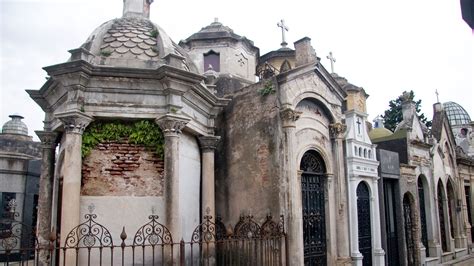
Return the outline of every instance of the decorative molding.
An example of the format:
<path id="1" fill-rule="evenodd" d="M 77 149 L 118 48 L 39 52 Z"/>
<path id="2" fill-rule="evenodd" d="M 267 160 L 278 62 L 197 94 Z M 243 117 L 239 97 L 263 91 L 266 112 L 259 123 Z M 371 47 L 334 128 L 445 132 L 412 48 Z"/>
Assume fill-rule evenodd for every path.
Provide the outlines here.
<path id="1" fill-rule="evenodd" d="M 55 115 L 62 123 L 66 132 L 67 133 L 80 134 L 82 135 L 86 127 L 93 121 L 93 117 L 90 116 L 82 112 L 78 111 L 66 111 L 68 112 L 59 113 Z"/>
<path id="2" fill-rule="evenodd" d="M 294 122 L 298 120 L 299 119 L 302 112 L 299 112 L 294 110 L 290 108 L 286 108 L 281 110 L 280 111 L 280 116 L 283 122 L 283 127 L 295 127 Z"/>
<path id="3" fill-rule="evenodd" d="M 220 138 L 219 136 L 202 136 L 198 138 L 199 140 L 200 146 L 203 152 L 210 152 L 215 150 L 218 142 L 219 142 Z"/>
<path id="4" fill-rule="evenodd" d="M 339 122 L 335 122 L 337 123 L 330 124 L 329 127 L 330 134 L 331 138 L 343 138 L 343 136 L 347 128 L 347 126 L 346 125 Z"/>
<path id="5" fill-rule="evenodd" d="M 177 136 L 182 133 L 182 131 L 190 120 L 191 119 L 180 116 L 171 114 L 167 114 L 155 120 L 155 121 L 159 126 L 163 132 L 165 136 Z"/>
<path id="6" fill-rule="evenodd" d="M 42 148 L 51 149 L 55 149 L 57 145 L 58 134 L 57 132 L 49 131 L 35 131 L 35 132 L 39 139 L 40 139 Z"/>

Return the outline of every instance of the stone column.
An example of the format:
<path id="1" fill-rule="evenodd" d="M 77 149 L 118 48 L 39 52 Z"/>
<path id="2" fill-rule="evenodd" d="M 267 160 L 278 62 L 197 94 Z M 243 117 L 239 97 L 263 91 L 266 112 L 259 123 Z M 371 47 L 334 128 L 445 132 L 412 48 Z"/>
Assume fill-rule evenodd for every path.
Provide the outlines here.
<path id="1" fill-rule="evenodd" d="M 358 226 L 358 216 L 357 199 L 356 188 L 357 190 L 358 181 L 355 176 L 349 176 L 349 200 L 350 204 L 349 213 L 350 223 L 351 231 L 350 229 L 351 235 L 350 239 L 351 241 L 351 255 L 353 262 L 353 266 L 362 266 L 362 262 L 363 258 L 362 254 L 359 251 Z"/>
<path id="2" fill-rule="evenodd" d="M 179 182 L 179 138 L 182 130 L 186 125 L 189 119 L 170 114 L 167 114 L 155 120 L 160 127 L 164 135 L 165 141 L 164 157 L 165 185 L 164 196 L 165 194 L 165 204 L 166 222 L 165 224 L 171 232 L 173 240 L 176 243 L 180 241 L 182 236 L 181 231 L 180 204 L 179 199 L 180 199 Z"/>
<path id="3" fill-rule="evenodd" d="M 373 179 L 372 194 L 371 201 L 373 202 L 372 206 L 373 210 L 373 230 L 372 228 L 373 236 L 373 241 L 374 248 L 373 250 L 374 258 L 373 265 L 385 265 L 385 253 L 382 247 L 381 240 L 381 229 L 380 214 L 380 210 L 379 201 L 380 203 L 378 188 L 378 182 L 377 177 Z"/>
<path id="4" fill-rule="evenodd" d="M 284 160 L 283 167 L 283 183 L 287 183 L 287 192 L 283 200 L 284 204 L 283 208 L 286 209 L 287 223 L 287 231 L 289 258 L 287 264 L 292 265 L 304 265 L 303 231 L 302 210 L 301 184 L 297 176 L 296 157 L 294 153 L 295 139 L 295 122 L 299 117 L 300 114 L 289 108 L 287 108 L 280 111 L 284 136 L 284 151 L 283 156 Z"/>
<path id="5" fill-rule="evenodd" d="M 38 241 L 41 248 L 45 249 L 49 248 L 51 228 L 51 219 L 52 215 L 51 213 L 52 205 L 55 157 L 55 150 L 57 143 L 58 134 L 56 132 L 44 131 L 35 131 L 35 132 L 41 141 L 42 151 L 42 160 L 40 182 L 39 187 L 38 210 L 37 233 Z M 41 250 L 38 254 L 38 259 L 39 265 L 50 265 L 50 253 L 46 250 Z"/>
<path id="6" fill-rule="evenodd" d="M 93 118 L 79 111 L 69 111 L 55 115 L 60 119 L 64 126 L 65 134 L 65 138 L 63 142 L 64 150 L 64 158 L 62 170 L 63 182 L 62 188 L 61 211 L 61 218 L 60 241 L 61 246 L 64 246 L 66 238 L 69 232 L 80 223 L 80 197 L 81 181 L 82 159 L 81 149 L 82 143 L 82 134 Z M 75 258 L 75 254 L 71 251 L 66 253 L 66 264 L 71 263 Z"/>
<path id="7" fill-rule="evenodd" d="M 214 159 L 216 145 L 220 138 L 216 136 L 201 136 L 199 139 L 202 155 L 202 210 L 212 216 L 212 221 L 215 222 L 215 184 Z"/>
<path id="8" fill-rule="evenodd" d="M 333 149 L 335 160 L 334 168 L 335 180 L 336 201 L 337 211 L 337 221 L 333 221 L 337 224 L 337 265 L 350 265 L 351 261 L 349 243 L 349 231 L 347 201 L 347 184 L 345 172 L 343 149 L 343 140 L 346 127 L 347 126 L 339 122 L 329 125 L 330 134 L 333 141 Z"/>

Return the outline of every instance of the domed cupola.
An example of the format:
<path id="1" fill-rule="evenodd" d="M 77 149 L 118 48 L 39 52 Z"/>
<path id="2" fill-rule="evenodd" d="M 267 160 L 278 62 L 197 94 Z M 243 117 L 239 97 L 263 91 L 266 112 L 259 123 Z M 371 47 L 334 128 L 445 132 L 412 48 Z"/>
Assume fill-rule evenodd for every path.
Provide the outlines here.
<path id="1" fill-rule="evenodd" d="M 198 73 L 196 68 L 184 50 L 171 40 L 169 36 L 160 27 L 149 20 L 149 15 L 150 5 L 154 0 L 124 0 L 123 16 L 104 23 L 97 28 L 93 32 L 81 47 L 90 53 L 87 61 L 95 65 L 111 66 L 116 67 L 147 68 L 155 69 L 161 65 L 170 64 L 169 59 L 170 56 L 178 60 L 179 64 L 173 64 L 173 66 L 188 71 Z M 70 61 L 76 59 L 73 49 Z"/>
<path id="2" fill-rule="evenodd" d="M 455 126 L 468 125 L 471 123 L 471 119 L 469 115 L 465 109 L 460 105 L 454 102 L 445 102 L 447 103 L 443 103 L 443 106 L 448 118 L 449 123 L 452 127 Z"/>
<path id="3" fill-rule="evenodd" d="M 5 123 L 2 128 L 2 134 L 12 134 L 19 135 L 28 136 L 28 129 L 25 123 L 21 121 L 24 117 L 20 115 L 15 114 L 8 116 L 12 119 L 11 120 Z"/>

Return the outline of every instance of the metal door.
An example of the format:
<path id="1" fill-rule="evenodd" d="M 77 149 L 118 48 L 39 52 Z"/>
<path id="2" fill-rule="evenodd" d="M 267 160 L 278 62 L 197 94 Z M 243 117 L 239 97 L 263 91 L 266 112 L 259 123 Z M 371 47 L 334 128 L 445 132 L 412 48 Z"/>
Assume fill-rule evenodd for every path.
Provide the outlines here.
<path id="1" fill-rule="evenodd" d="M 303 216 L 303 230 L 304 252 L 304 265 L 326 265 L 327 261 L 326 250 L 327 252 L 326 241 L 325 210 L 325 165 L 320 155 L 311 151 L 304 154 L 301 162 L 300 169 L 304 171 L 301 178 L 302 194 Z"/>
<path id="2" fill-rule="evenodd" d="M 359 237 L 358 241 L 359 243 L 359 251 L 363 256 L 363 265 L 366 266 L 372 265 L 372 257 L 371 234 L 370 206 L 370 195 L 368 187 L 365 182 L 361 182 L 358 186 L 356 191 L 357 197 L 358 226 L 358 231 Z"/>
<path id="3" fill-rule="evenodd" d="M 413 218 L 413 214 L 411 205 L 411 201 L 406 193 L 403 199 L 404 220 L 405 236 L 405 240 L 407 251 L 407 260 L 408 266 L 414 266 L 415 264 L 415 242 L 413 231 L 414 222 Z"/>
<path id="4" fill-rule="evenodd" d="M 387 262 L 389 266 L 391 265 L 396 266 L 400 265 L 399 258 L 400 257 L 399 253 L 398 242 L 397 217 L 396 198 L 395 198 L 397 194 L 395 188 L 397 180 L 384 179 L 384 198 L 385 214 L 385 218 L 387 241 L 387 246 L 386 250 Z"/>
<path id="5" fill-rule="evenodd" d="M 426 252 L 426 257 L 429 257 L 428 238 L 426 221 L 425 200 L 424 193 L 424 189 L 421 177 L 418 180 L 418 190 L 419 202 L 420 212 L 421 232 L 421 239 L 423 244 L 426 249 L 425 254 Z"/>

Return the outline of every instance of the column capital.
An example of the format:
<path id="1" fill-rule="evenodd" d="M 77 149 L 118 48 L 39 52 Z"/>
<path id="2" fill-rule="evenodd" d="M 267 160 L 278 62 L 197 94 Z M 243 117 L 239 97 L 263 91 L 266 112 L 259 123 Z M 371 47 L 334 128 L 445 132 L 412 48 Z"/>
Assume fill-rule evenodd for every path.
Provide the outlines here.
<path id="1" fill-rule="evenodd" d="M 55 149 L 57 144 L 58 134 L 57 132 L 51 131 L 35 131 L 36 134 L 40 140 L 43 148 Z"/>
<path id="2" fill-rule="evenodd" d="M 66 111 L 68 112 L 59 113 L 55 115 L 63 124 L 66 133 L 81 134 L 82 134 L 87 126 L 93 121 L 92 117 L 82 112 L 78 111 Z"/>
<path id="3" fill-rule="evenodd" d="M 296 111 L 288 107 L 287 108 L 281 109 L 280 112 L 280 116 L 282 120 L 283 124 L 283 128 L 291 127 L 295 127 L 295 121 L 297 121 L 299 119 L 301 112 Z"/>
<path id="4" fill-rule="evenodd" d="M 347 127 L 346 125 L 339 122 L 337 122 L 329 125 L 330 137 L 334 139 L 342 139 L 345 132 Z"/>
<path id="5" fill-rule="evenodd" d="M 170 114 L 166 114 L 156 119 L 155 121 L 159 126 L 163 132 L 165 136 L 178 136 L 185 127 L 186 125 L 190 120 L 191 119 L 187 118 L 181 116 Z"/>
<path id="6" fill-rule="evenodd" d="M 202 150 L 205 152 L 214 151 L 216 148 L 218 141 L 219 143 L 220 137 L 221 136 L 201 136 L 198 138 Z"/>

